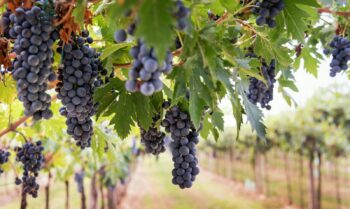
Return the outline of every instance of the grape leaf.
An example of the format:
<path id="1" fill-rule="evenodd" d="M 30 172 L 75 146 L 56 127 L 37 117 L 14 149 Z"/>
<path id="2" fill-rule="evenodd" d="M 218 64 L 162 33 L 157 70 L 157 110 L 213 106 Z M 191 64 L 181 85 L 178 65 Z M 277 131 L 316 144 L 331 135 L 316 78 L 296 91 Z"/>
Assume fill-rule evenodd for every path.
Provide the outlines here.
<path id="1" fill-rule="evenodd" d="M 233 86 L 229 78 L 233 76 L 226 70 L 222 68 L 220 68 L 217 72 L 217 74 L 218 80 L 222 82 L 229 94 L 229 97 L 232 104 L 233 114 L 236 120 L 237 135 L 237 139 L 238 138 L 242 123 L 243 123 L 243 108 L 241 104 L 240 100 L 236 91 L 235 91 Z"/>
<path id="2" fill-rule="evenodd" d="M 262 111 L 255 105 L 250 102 L 247 97 L 245 89 L 247 89 L 245 86 L 247 85 L 246 82 L 241 80 L 236 82 L 237 88 L 237 89 L 239 93 L 243 99 L 243 103 L 245 107 L 247 117 L 249 122 L 250 122 L 251 126 L 256 132 L 260 138 L 265 138 L 266 132 L 266 128 L 264 124 L 262 123 L 263 117 Z"/>
<path id="3" fill-rule="evenodd" d="M 119 50 L 124 48 L 130 46 L 130 43 L 120 43 L 118 44 L 111 44 L 106 47 L 102 53 L 100 57 L 101 60 L 103 60 L 107 58 L 112 54 Z"/>
<path id="4" fill-rule="evenodd" d="M 153 115 L 151 111 L 150 98 L 144 96 L 139 93 L 136 93 L 132 95 L 133 99 L 133 102 L 135 106 L 135 110 L 136 116 L 135 121 L 137 121 L 140 123 L 141 127 L 147 130 L 148 130 L 152 123 L 153 122 L 152 117 Z"/>
<path id="5" fill-rule="evenodd" d="M 171 12 L 172 7 L 173 3 L 171 0 L 148 0 L 143 2 L 138 13 L 139 17 L 139 21 L 138 26 L 136 31 L 136 35 L 143 38 L 148 46 L 155 48 L 155 51 L 159 60 L 164 60 L 166 53 L 168 49 L 172 43 L 172 29 L 171 29 L 173 18 Z"/>
<path id="6" fill-rule="evenodd" d="M 72 15 L 74 18 L 75 22 L 79 24 L 81 26 L 83 26 L 84 22 L 85 12 L 87 5 L 87 0 L 78 0 L 76 4 L 77 4 L 73 11 Z"/>
<path id="7" fill-rule="evenodd" d="M 123 139 L 127 137 L 130 133 L 131 129 L 131 126 L 134 125 L 134 121 L 132 119 L 135 115 L 135 107 L 134 100 L 131 95 L 125 92 L 122 92 L 119 96 L 117 101 L 110 106 L 110 110 L 111 108 L 115 114 L 110 122 L 111 126 L 113 124 L 116 131 L 119 137 Z"/>
<path id="8" fill-rule="evenodd" d="M 217 127 L 220 131 L 224 131 L 224 121 L 223 117 L 224 115 L 221 111 L 217 110 L 218 111 L 214 111 L 211 118 L 212 122 L 214 127 Z"/>
<path id="9" fill-rule="evenodd" d="M 307 26 L 305 22 L 305 19 L 307 19 L 309 15 L 303 10 L 297 7 L 295 4 L 294 0 L 285 0 L 285 9 L 283 10 L 283 14 L 284 16 L 288 34 L 289 34 L 295 39 L 301 42 L 305 41 L 304 33 L 307 29 Z"/>

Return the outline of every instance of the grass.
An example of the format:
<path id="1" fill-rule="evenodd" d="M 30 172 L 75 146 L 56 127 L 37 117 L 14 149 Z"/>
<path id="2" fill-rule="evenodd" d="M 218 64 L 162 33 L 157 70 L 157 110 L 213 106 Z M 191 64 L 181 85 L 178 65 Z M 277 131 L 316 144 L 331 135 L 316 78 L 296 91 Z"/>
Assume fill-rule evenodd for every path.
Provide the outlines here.
<path id="1" fill-rule="evenodd" d="M 153 158 L 147 159 L 143 166 L 146 166 L 147 171 L 149 172 L 147 176 L 151 177 L 150 181 L 158 187 L 152 188 L 161 196 L 160 199 L 171 199 L 169 209 L 218 209 L 216 208 L 225 209 L 265 209 L 263 202 L 258 200 L 254 202 L 250 196 L 242 195 L 237 193 L 233 193 L 231 188 L 221 182 L 216 182 L 204 175 L 200 174 L 193 187 L 188 190 L 180 190 L 170 182 L 171 177 L 170 172 L 172 163 L 171 163 L 169 158 L 161 157 L 155 165 Z M 156 208 L 158 203 L 159 202 L 152 201 L 152 197 L 147 195 L 142 199 L 146 208 Z M 271 207 L 265 207 L 267 208 L 271 209 Z"/>

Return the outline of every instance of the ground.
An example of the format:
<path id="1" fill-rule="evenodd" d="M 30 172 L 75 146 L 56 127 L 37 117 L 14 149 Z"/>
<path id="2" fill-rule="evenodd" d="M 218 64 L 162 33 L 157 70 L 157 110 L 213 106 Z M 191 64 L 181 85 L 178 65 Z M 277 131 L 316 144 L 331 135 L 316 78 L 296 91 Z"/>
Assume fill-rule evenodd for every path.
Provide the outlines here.
<path id="1" fill-rule="evenodd" d="M 136 169 L 133 175 L 127 191 L 127 195 L 122 204 L 122 209 L 165 209 L 238 209 L 276 209 L 285 208 L 281 200 L 277 199 L 271 199 L 246 191 L 243 185 L 229 180 L 202 169 L 200 174 L 191 189 L 182 190 L 171 183 L 171 164 L 170 159 L 163 155 L 156 161 L 155 157 L 148 157 L 140 160 Z"/>

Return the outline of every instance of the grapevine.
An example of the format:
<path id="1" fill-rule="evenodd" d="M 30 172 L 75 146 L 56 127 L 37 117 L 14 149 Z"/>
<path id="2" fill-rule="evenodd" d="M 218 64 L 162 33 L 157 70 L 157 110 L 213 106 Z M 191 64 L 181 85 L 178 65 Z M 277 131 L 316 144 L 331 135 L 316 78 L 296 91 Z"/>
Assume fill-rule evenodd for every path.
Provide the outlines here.
<path id="1" fill-rule="evenodd" d="M 261 26 L 267 24 L 270 28 L 274 28 L 276 26 L 276 22 L 275 18 L 284 8 L 285 7 L 284 0 L 261 0 L 263 1 L 258 1 L 255 8 L 253 8 L 253 12 L 259 15 L 256 20 L 257 25 Z"/>
<path id="2" fill-rule="evenodd" d="M 179 186 L 181 189 L 188 188 L 192 187 L 192 182 L 195 181 L 196 175 L 199 175 L 198 160 L 196 157 L 196 150 L 195 145 L 199 142 L 197 130 L 194 127 L 190 119 L 190 117 L 187 113 L 182 111 L 178 106 L 173 106 L 165 113 L 165 118 L 162 122 L 162 126 L 164 126 L 166 131 L 171 133 L 172 141 L 170 145 L 172 153 L 172 159 L 174 163 L 174 168 L 172 171 L 173 178 L 172 183 Z"/>
<path id="3" fill-rule="evenodd" d="M 23 185 L 23 193 L 25 194 L 29 193 L 32 197 L 36 198 L 38 194 L 39 186 L 40 185 L 36 182 L 36 178 L 39 174 L 39 172 L 43 165 L 44 161 L 44 157 L 42 153 L 44 149 L 44 148 L 41 141 L 37 141 L 36 143 L 28 142 L 27 142 L 22 146 L 24 147 L 17 147 L 16 150 L 17 154 L 16 155 L 16 160 L 22 163 L 23 165 L 23 170 L 24 168 L 22 179 L 16 178 L 16 183 L 17 185 L 22 183 Z"/>
<path id="4" fill-rule="evenodd" d="M 52 25 L 52 21 L 48 13 L 37 6 L 35 6 L 30 9 L 24 9 L 20 7 L 16 9 L 16 15 L 14 19 L 14 26 L 9 32 L 12 38 L 15 38 L 14 51 L 17 55 L 16 59 L 13 63 L 13 70 L 12 74 L 17 83 L 18 99 L 22 101 L 25 108 L 25 115 L 33 115 L 34 120 L 47 119 L 51 118 L 53 114 L 50 109 L 51 97 L 50 95 L 46 93 L 48 87 L 46 82 L 55 80 L 55 76 L 52 71 L 53 53 L 52 48 L 54 41 L 58 38 L 58 34 Z"/>
<path id="5" fill-rule="evenodd" d="M 348 69 L 348 62 L 350 59 L 350 42 L 346 37 L 336 36 L 335 36 L 329 45 L 330 49 L 325 49 L 324 51 L 325 55 L 332 54 L 332 60 L 330 64 L 331 69 L 330 71 L 330 75 L 331 77 L 335 77 L 337 73 L 339 73 Z"/>
<path id="6" fill-rule="evenodd" d="M 154 155 L 158 155 L 163 152 L 165 151 L 164 143 L 165 133 L 164 133 L 157 128 L 156 125 L 157 121 L 160 119 L 160 115 L 156 115 L 158 116 L 153 117 L 153 122 L 151 126 L 148 130 L 146 130 L 141 127 L 141 143 L 144 144 L 146 153 L 150 153 Z"/>
<path id="7" fill-rule="evenodd" d="M 266 83 L 253 77 L 249 78 L 250 83 L 249 87 L 249 91 L 247 95 L 250 102 L 254 104 L 260 104 L 262 108 L 265 108 L 269 110 L 271 109 L 269 102 L 273 100 L 273 96 L 274 84 L 276 82 L 275 75 L 275 60 L 271 60 L 270 64 L 269 64 L 262 58 L 260 58 L 261 62 L 260 73 L 263 77 L 265 79 Z M 248 57 L 257 57 L 255 53 L 253 52 L 252 48 L 249 48 L 248 53 L 246 53 L 247 58 Z"/>
<path id="8" fill-rule="evenodd" d="M 92 99 L 93 92 L 95 87 L 94 83 L 98 74 L 99 66 L 96 62 L 96 52 L 88 46 L 93 41 L 87 32 L 83 32 L 81 36 L 72 36 L 73 43 L 61 44 L 59 51 L 63 57 L 62 65 L 60 69 L 58 78 L 60 82 L 57 85 L 56 91 L 59 93 L 58 96 L 64 106 L 60 109 L 60 113 L 66 117 L 67 133 L 72 136 L 76 140 L 76 144 L 83 149 L 91 146 L 91 137 L 93 134 L 93 125 L 91 117 L 94 115 L 96 106 Z"/>
<path id="9" fill-rule="evenodd" d="M 0 175 L 4 172 L 2 168 L 1 167 L 2 165 L 8 162 L 8 159 L 10 155 L 10 152 L 6 151 L 7 150 L 0 149 Z"/>

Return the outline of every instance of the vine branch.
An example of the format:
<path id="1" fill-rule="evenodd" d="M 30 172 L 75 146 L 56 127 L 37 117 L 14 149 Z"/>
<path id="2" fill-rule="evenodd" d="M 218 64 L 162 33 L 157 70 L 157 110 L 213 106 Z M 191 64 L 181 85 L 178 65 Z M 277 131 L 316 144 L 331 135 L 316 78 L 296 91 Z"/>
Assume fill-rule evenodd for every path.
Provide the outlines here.
<path id="1" fill-rule="evenodd" d="M 320 8 L 319 10 L 318 8 L 318 13 L 323 13 L 334 14 L 340 16 L 346 17 L 350 17 L 350 10 L 349 12 L 333 11 L 328 8 Z"/>
<path id="2" fill-rule="evenodd" d="M 32 116 L 24 116 L 15 122 L 10 124 L 9 127 L 8 127 L 2 131 L 0 133 L 0 138 L 10 132 L 14 132 L 18 126 L 19 126 L 31 117 Z"/>

